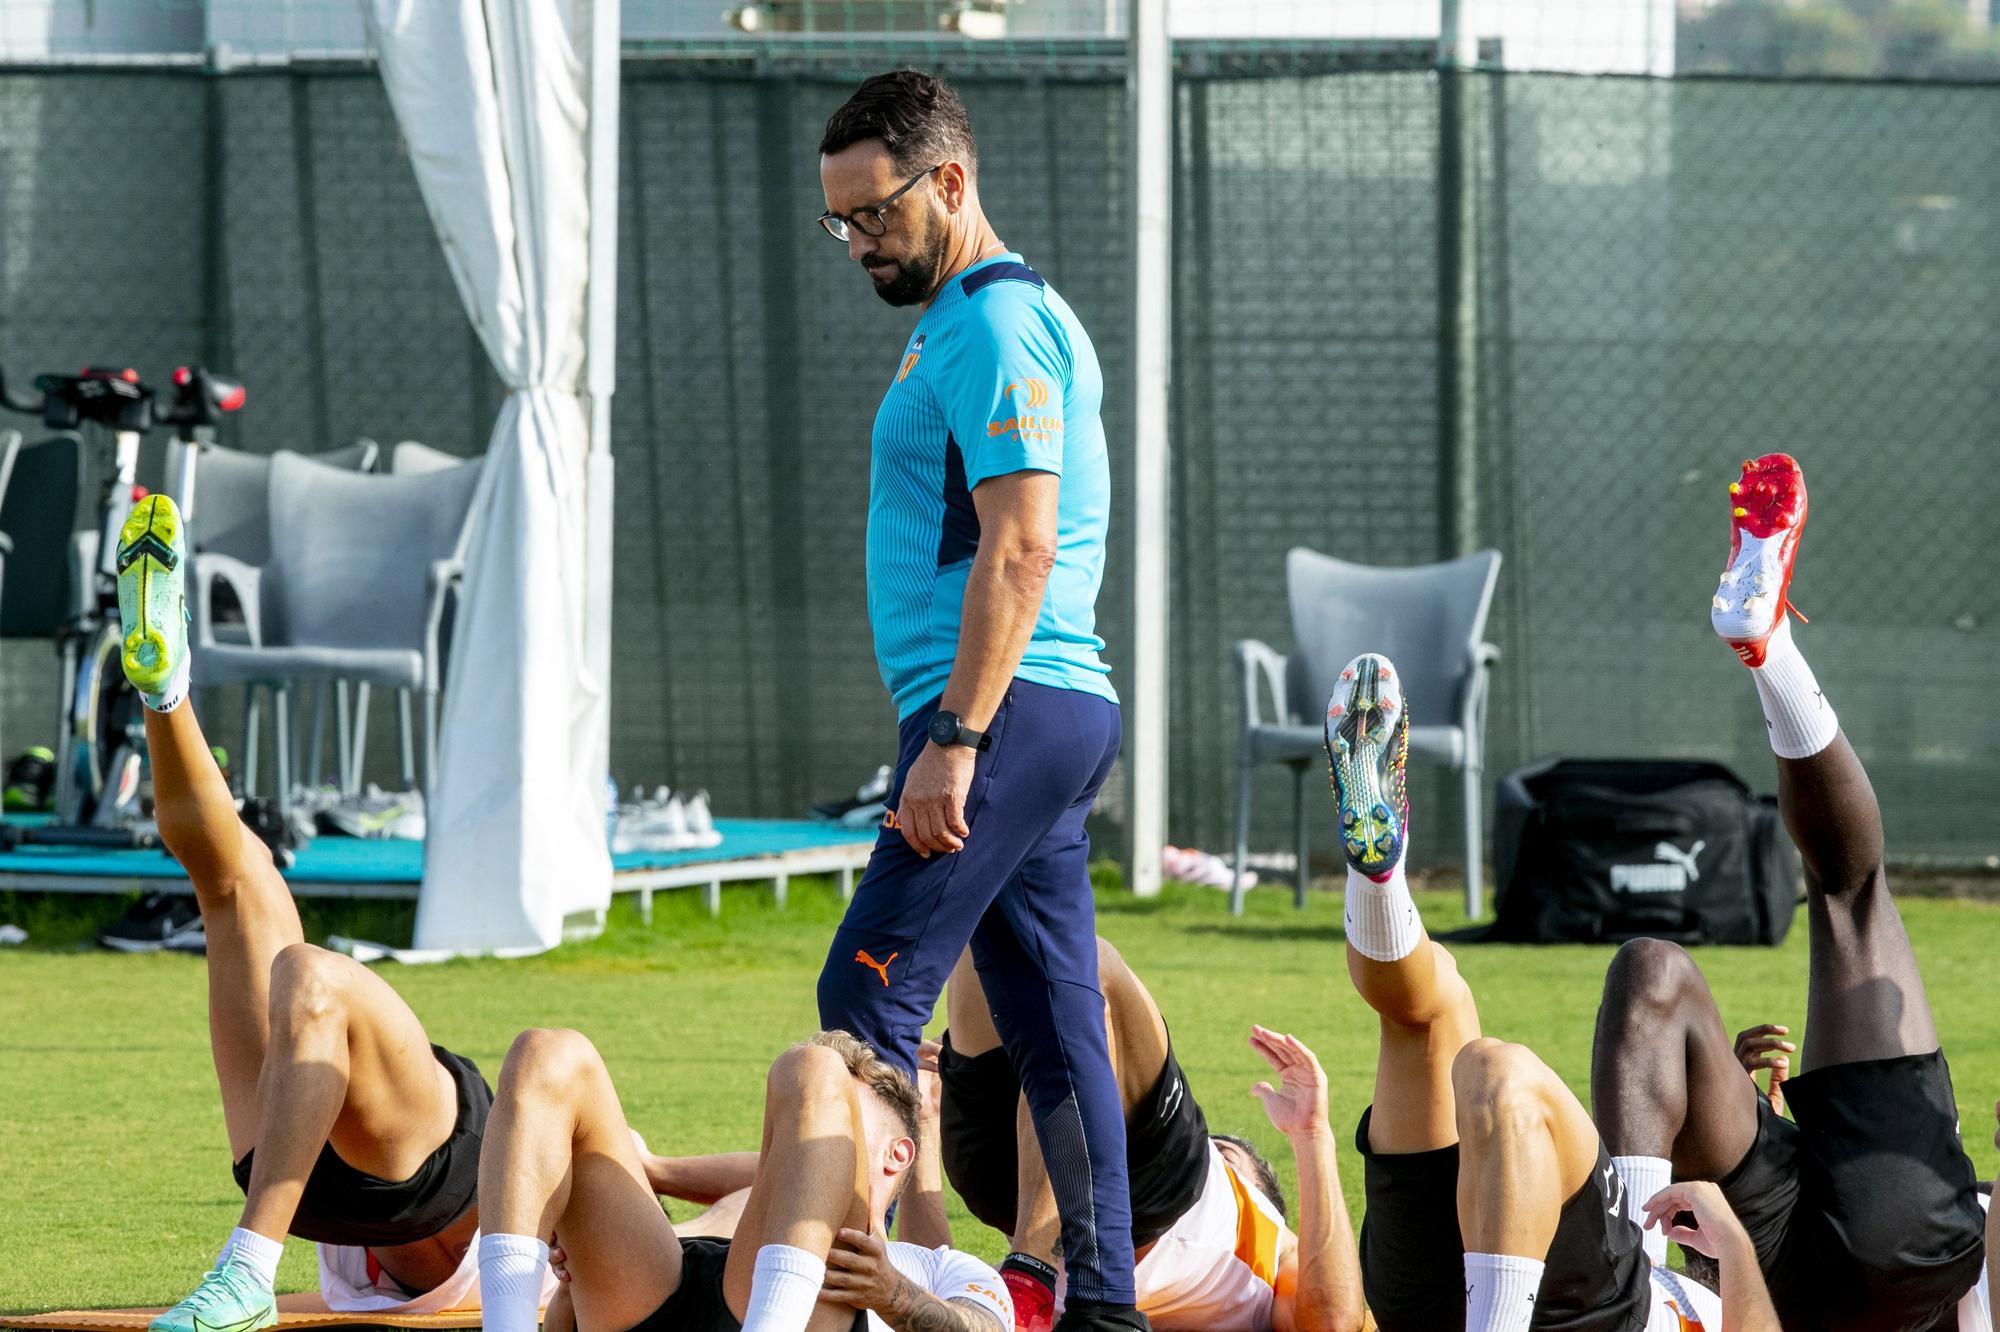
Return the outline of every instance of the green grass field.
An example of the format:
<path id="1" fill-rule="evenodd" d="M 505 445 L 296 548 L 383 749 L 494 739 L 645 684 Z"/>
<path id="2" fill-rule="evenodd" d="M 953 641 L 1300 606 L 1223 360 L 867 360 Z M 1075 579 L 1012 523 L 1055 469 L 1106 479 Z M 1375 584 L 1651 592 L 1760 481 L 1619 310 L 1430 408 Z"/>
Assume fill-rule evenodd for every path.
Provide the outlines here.
<path id="1" fill-rule="evenodd" d="M 0 896 L 0 916 L 32 931 L 30 947 L 0 952 L 0 1310 L 165 1303 L 185 1294 L 239 1214 L 207 1048 L 203 963 L 181 956 L 124 957 L 78 946 L 118 904 Z M 689 893 L 661 897 L 651 929 L 621 900 L 603 938 L 533 960 L 382 969 L 438 1040 L 476 1059 L 491 1079 L 513 1034 L 530 1025 L 576 1026 L 602 1048 L 633 1120 L 658 1151 L 705 1152 L 751 1146 L 759 1123 L 762 1072 L 776 1051 L 814 1028 L 814 979 L 841 905 L 829 886 L 795 881 L 789 910 L 777 912 L 763 889 L 729 889 L 721 919 L 709 920 Z M 1345 981 L 1337 894 L 1315 894 L 1306 912 L 1294 913 L 1286 891 L 1253 893 L 1247 918 L 1230 920 L 1220 893 L 1178 886 L 1146 904 L 1112 891 L 1100 895 L 1102 928 L 1151 986 L 1172 1026 L 1181 1058 L 1215 1129 L 1247 1133 L 1267 1150 L 1292 1188 L 1290 1161 L 1248 1090 L 1263 1068 L 1244 1041 L 1253 1020 L 1293 1031 L 1318 1051 L 1329 1073 L 1334 1117 L 1346 1136 L 1370 1094 L 1375 1023 Z M 1954 1067 L 1968 1146 L 1982 1174 L 1993 1172 L 1992 1107 L 2000 1093 L 2000 1010 L 1986 989 L 2000 964 L 2000 908 L 1966 901 L 1917 899 L 1904 906 Z M 1586 1094 L 1590 1037 L 1608 947 L 1463 947 L 1456 950 L 1491 1034 L 1532 1044 L 1578 1091 Z M 1698 955 L 1733 1027 L 1769 1020 L 1802 1027 L 1806 957 L 1803 918 L 1782 949 L 1708 949 Z M 407 935 L 407 916 L 379 907 L 313 911 L 307 929 Z M 290 1244 L 279 1288 L 309 1289 L 315 1278 L 310 1245 Z M 1421 904 L 1433 931 L 1462 925 L 1452 894 L 1425 891 Z M 998 1258 L 1000 1239 L 955 1213 L 964 1246 Z M 1359 1165 L 1342 1140 L 1348 1205 L 1359 1213 Z"/>

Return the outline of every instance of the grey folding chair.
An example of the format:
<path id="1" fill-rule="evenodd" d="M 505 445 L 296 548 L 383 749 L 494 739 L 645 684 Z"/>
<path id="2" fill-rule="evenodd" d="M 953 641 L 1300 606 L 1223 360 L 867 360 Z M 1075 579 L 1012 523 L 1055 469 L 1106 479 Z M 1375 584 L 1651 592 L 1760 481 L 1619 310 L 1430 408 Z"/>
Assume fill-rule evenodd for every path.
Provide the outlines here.
<path id="1" fill-rule="evenodd" d="M 1342 668 L 1363 651 L 1381 653 L 1396 663 L 1411 721 L 1409 753 L 1460 771 L 1464 803 L 1466 910 L 1475 919 L 1482 911 L 1484 733 L 1490 669 L 1500 653 L 1482 637 L 1502 557 L 1490 549 L 1445 563 L 1395 569 L 1353 564 L 1298 547 L 1287 555 L 1287 583 L 1295 647 L 1289 658 L 1257 640 L 1241 640 L 1234 646 L 1245 719 L 1241 740 L 1231 912 L 1241 914 L 1254 772 L 1261 764 L 1282 764 L 1293 769 L 1298 868 L 1294 900 L 1303 906 L 1308 875 L 1307 776 L 1323 766 L 1323 715 Z"/>
<path id="2" fill-rule="evenodd" d="M 259 570 L 224 557 L 196 555 L 196 578 L 229 580 L 244 607 L 257 607 L 253 645 L 215 644 L 198 621 L 197 636 L 207 645 L 194 659 L 196 684 L 259 684 L 274 691 L 279 800 L 288 803 L 291 780 L 288 711 L 290 690 L 299 681 L 345 680 L 408 691 L 423 696 L 425 786 L 436 778 L 437 718 L 448 612 L 463 574 L 463 543 L 479 467 L 463 467 L 426 475 L 386 476 L 345 472 L 282 453 L 272 459 L 269 503 L 270 561 Z"/>
<path id="3" fill-rule="evenodd" d="M 421 474 L 449 469 L 478 459 L 469 459 L 414 441 L 405 440 L 396 444 L 391 448 L 389 472 L 398 475 Z"/>

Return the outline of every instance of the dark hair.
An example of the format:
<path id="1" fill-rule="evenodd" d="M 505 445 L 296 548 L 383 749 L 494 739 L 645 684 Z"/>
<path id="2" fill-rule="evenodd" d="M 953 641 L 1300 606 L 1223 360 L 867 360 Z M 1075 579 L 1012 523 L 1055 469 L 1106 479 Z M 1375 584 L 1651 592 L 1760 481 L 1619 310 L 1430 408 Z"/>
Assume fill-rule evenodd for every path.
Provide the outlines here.
<path id="1" fill-rule="evenodd" d="M 1252 1182 L 1278 1210 L 1283 1218 L 1289 1219 L 1285 1196 L 1275 1171 L 1271 1164 L 1248 1139 L 1234 1135 L 1213 1134 L 1214 1141 L 1232 1144 L 1249 1156 L 1254 1166 L 1255 1178 Z"/>
<path id="2" fill-rule="evenodd" d="M 967 111 L 955 90 L 943 80 L 913 69 L 902 69 L 868 78 L 829 119 L 819 146 L 820 155 L 834 154 L 867 140 L 881 141 L 899 173 L 914 174 L 953 159 L 962 163 L 970 174 L 976 174 L 977 152 Z"/>

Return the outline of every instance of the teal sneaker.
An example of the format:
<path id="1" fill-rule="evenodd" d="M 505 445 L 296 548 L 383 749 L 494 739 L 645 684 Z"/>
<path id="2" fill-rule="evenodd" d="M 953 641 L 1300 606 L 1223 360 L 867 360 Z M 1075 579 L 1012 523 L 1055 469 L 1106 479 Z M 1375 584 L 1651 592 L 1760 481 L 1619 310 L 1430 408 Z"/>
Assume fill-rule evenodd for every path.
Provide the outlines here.
<path id="1" fill-rule="evenodd" d="M 185 696 L 188 664 L 187 611 L 184 593 L 185 536 L 180 515 L 171 497 L 153 494 L 139 501 L 121 529 L 117 558 L 119 610 L 125 636 L 121 658 L 126 675 L 151 708 L 168 711 Z"/>
<path id="2" fill-rule="evenodd" d="M 278 1322 L 274 1291 L 262 1282 L 259 1273 L 241 1263 L 226 1263 L 207 1273 L 193 1293 L 149 1322 L 149 1332 L 257 1332 Z"/>
<path id="3" fill-rule="evenodd" d="M 1403 856 L 1407 836 L 1408 812 L 1406 773 L 1409 724 L 1394 666 L 1379 654 L 1362 654 L 1343 668 L 1337 689 L 1327 705 L 1325 737 L 1345 859 L 1353 869 L 1373 879 L 1386 880 Z"/>

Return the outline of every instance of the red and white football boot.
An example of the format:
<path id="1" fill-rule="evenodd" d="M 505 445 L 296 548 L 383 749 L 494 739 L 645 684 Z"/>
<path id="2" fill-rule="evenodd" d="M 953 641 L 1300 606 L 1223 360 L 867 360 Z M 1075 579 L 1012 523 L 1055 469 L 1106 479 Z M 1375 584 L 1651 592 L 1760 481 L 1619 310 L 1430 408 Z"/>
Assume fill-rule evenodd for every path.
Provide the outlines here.
<path id="1" fill-rule="evenodd" d="M 1731 546 L 1729 560 L 1711 604 L 1711 624 L 1747 666 L 1762 666 L 1768 641 L 1788 612 L 1797 615 L 1787 599 L 1800 537 L 1807 518 L 1807 494 L 1800 465 L 1787 454 L 1775 453 L 1744 463 L 1741 477 L 1729 487 L 1732 498 Z"/>

